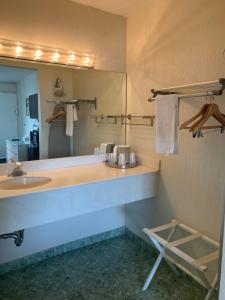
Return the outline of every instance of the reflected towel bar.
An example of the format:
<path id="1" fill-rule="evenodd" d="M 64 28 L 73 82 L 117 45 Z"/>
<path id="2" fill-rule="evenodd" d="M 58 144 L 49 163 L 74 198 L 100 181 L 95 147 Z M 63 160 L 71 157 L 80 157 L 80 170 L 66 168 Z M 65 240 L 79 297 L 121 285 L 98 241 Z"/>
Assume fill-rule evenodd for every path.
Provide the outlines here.
<path id="1" fill-rule="evenodd" d="M 57 100 L 48 100 L 48 102 L 53 102 L 57 104 L 68 105 L 76 105 L 77 109 L 79 109 L 79 105 L 82 104 L 87 103 L 85 104 L 90 104 L 94 105 L 96 111 L 97 107 L 97 97 L 95 97 L 95 98 L 91 100 L 87 99 L 77 99 L 65 101 Z"/>
<path id="2" fill-rule="evenodd" d="M 129 114 L 127 115 L 89 115 L 89 118 L 94 118 L 96 123 L 112 124 L 113 123 L 109 123 L 102 121 L 105 119 L 114 119 L 114 123 L 113 124 L 126 125 L 130 125 L 145 126 L 149 126 L 153 127 L 153 122 L 155 118 L 155 116 L 151 115 L 133 115 Z M 139 118 L 143 119 L 150 120 L 150 123 L 131 123 L 131 120 L 135 118 Z M 129 122 L 124 121 L 127 119 Z M 118 120 L 120 120 L 119 124 L 118 121 Z"/>

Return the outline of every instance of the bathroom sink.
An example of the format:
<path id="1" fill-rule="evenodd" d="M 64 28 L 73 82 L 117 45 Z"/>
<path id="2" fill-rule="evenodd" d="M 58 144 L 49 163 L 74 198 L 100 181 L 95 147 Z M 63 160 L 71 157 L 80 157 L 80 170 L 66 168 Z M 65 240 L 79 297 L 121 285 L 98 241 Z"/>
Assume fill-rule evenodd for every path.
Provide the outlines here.
<path id="1" fill-rule="evenodd" d="M 7 190 L 12 190 L 23 189 L 32 188 L 46 184 L 50 182 L 52 180 L 48 177 L 36 176 L 22 176 L 20 177 L 14 177 L 0 182 L 0 189 Z"/>

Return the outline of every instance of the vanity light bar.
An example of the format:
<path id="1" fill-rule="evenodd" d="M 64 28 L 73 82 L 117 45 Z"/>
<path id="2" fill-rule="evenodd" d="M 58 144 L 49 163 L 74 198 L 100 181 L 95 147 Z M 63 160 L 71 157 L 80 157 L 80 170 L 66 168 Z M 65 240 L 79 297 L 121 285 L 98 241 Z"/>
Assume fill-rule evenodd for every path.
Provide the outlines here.
<path id="1" fill-rule="evenodd" d="M 0 39 L 0 57 L 11 58 L 17 59 L 34 61 L 55 64 L 71 66 L 85 68 L 94 68 L 95 58 L 95 54 L 83 53 L 77 52 L 72 50 L 68 50 L 56 48 L 52 48 L 44 46 L 41 46 L 23 42 L 11 41 L 13 40 Z"/>

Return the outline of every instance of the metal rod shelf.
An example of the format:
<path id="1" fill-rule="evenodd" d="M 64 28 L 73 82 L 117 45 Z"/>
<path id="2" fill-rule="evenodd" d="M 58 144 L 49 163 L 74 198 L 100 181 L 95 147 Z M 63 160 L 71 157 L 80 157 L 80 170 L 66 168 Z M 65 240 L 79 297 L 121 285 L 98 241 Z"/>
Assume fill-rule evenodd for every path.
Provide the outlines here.
<path id="1" fill-rule="evenodd" d="M 125 116 L 127 117 L 126 118 L 130 121 L 123 124 L 127 125 L 138 126 L 148 126 L 153 127 L 153 123 L 155 118 L 155 116 L 151 115 L 134 115 L 129 114 Z M 132 119 L 137 119 L 137 118 L 141 119 L 150 120 L 150 123 L 135 123 L 131 122 Z"/>
<path id="2" fill-rule="evenodd" d="M 96 98 L 89 100 L 91 99 L 82 99 L 66 100 L 65 101 L 59 100 L 48 100 L 48 102 L 53 102 L 58 104 L 67 105 L 77 105 L 75 106 L 79 109 L 80 104 L 85 104 L 83 103 L 94 105 L 96 111 L 97 107 L 97 98 L 95 97 Z"/>
<path id="3" fill-rule="evenodd" d="M 100 123 L 111 124 L 103 121 L 106 119 L 114 119 L 114 123 L 113 124 L 125 125 L 129 125 L 146 126 L 153 126 L 153 121 L 155 118 L 155 116 L 151 115 L 130 115 L 132 114 L 124 115 L 104 115 L 100 114 L 102 115 L 89 115 L 89 118 L 94 118 L 96 123 Z M 135 123 L 131 122 L 132 119 L 136 119 L 138 118 L 148 120 L 150 120 L 150 123 Z M 128 121 L 128 122 L 126 121 L 127 119 Z"/>
<path id="4" fill-rule="evenodd" d="M 106 115 L 101 114 L 97 115 L 89 115 L 88 118 L 91 119 L 95 119 L 95 123 L 100 124 L 100 123 L 103 124 L 118 124 L 118 120 L 120 120 L 122 120 L 123 116 L 124 115 Z M 111 123 L 105 122 L 103 121 L 107 119 L 113 119 L 114 121 L 114 123 Z M 122 121 L 120 123 L 121 125 Z"/>
<path id="5" fill-rule="evenodd" d="M 223 78 L 218 79 L 220 80 L 207 82 L 190 84 L 186 85 L 182 85 L 171 87 L 159 89 L 151 89 L 152 95 L 147 101 L 151 102 L 155 101 L 157 95 L 161 95 L 178 94 L 179 99 L 196 97 L 211 96 L 217 96 L 222 95 L 225 88 L 225 79 Z"/>

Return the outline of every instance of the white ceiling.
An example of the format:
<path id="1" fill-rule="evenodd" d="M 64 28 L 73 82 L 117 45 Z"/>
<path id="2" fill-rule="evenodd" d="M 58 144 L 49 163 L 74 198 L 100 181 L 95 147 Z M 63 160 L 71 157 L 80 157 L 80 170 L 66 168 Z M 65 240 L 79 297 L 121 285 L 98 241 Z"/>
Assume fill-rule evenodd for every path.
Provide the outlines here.
<path id="1" fill-rule="evenodd" d="M 101 10 L 111 13 L 119 15 L 126 17 L 130 16 L 134 14 L 139 10 L 149 3 L 152 0 L 71 0 L 71 1 L 79 3 L 85 5 L 100 9 Z"/>
<path id="2" fill-rule="evenodd" d="M 0 66 L 0 82 L 8 82 L 15 83 L 21 80 L 27 76 L 32 72 L 35 71 L 31 69 L 27 69 L 12 67 Z"/>

